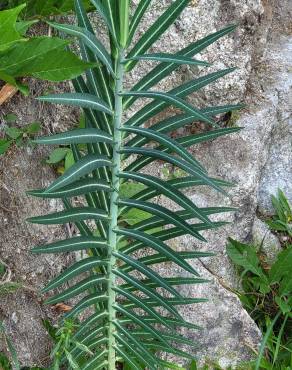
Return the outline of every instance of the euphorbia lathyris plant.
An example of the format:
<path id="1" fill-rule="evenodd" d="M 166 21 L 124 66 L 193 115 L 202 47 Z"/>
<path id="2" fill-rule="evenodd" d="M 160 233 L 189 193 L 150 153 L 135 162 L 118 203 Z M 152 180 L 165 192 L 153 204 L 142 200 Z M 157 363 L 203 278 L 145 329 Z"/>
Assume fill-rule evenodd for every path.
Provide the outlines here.
<path id="1" fill-rule="evenodd" d="M 98 39 L 80 0 L 75 0 L 78 26 L 50 23 L 53 27 L 63 33 L 78 37 L 82 56 L 86 62 L 99 62 L 83 76 L 72 81 L 76 92 L 40 97 L 42 101 L 81 107 L 86 117 L 86 127 L 36 140 L 41 144 L 71 145 L 76 163 L 47 188 L 30 192 L 33 196 L 62 199 L 65 207 L 64 211 L 29 219 L 35 224 L 54 224 L 75 223 L 81 235 L 35 248 L 33 253 L 59 253 L 86 250 L 88 255 L 63 272 L 46 286 L 44 292 L 63 287 L 61 292 L 47 300 L 52 304 L 83 296 L 66 316 L 71 319 L 86 315 L 73 338 L 84 346 L 71 348 L 70 361 L 84 370 L 115 369 L 118 361 L 132 369 L 159 369 L 171 366 L 164 360 L 163 353 L 170 353 L 187 358 L 193 357 L 179 348 L 180 344 L 193 345 L 190 341 L 176 332 L 176 327 L 197 328 L 195 324 L 186 322 L 177 309 L 178 305 L 204 302 L 203 298 L 182 297 L 179 285 L 204 283 L 188 260 L 212 255 L 193 248 L 187 251 L 177 251 L 167 244 L 171 239 L 188 234 L 204 242 L 201 231 L 218 227 L 225 223 L 212 222 L 210 215 L 233 210 L 227 207 L 199 208 L 181 190 L 203 185 L 225 194 L 224 187 L 231 184 L 209 176 L 203 165 L 186 150 L 190 146 L 236 132 L 240 128 L 219 128 L 213 118 L 219 114 L 237 109 L 238 105 L 197 108 L 185 100 L 187 96 L 231 72 L 232 68 L 204 75 L 166 92 L 157 91 L 154 86 L 183 64 L 207 67 L 208 63 L 192 58 L 217 40 L 235 29 L 233 25 L 193 43 L 175 54 L 158 53 L 146 54 L 148 50 L 188 5 L 188 0 L 175 0 L 133 46 L 133 38 L 141 19 L 152 1 L 141 0 L 131 17 L 129 0 L 91 0 L 107 26 L 110 40 L 110 51 Z M 157 160 L 164 161 L 184 171 L 185 177 L 164 181 L 154 176 L 147 166 Z M 152 60 L 159 64 L 129 90 L 124 89 L 126 76 L 142 60 Z M 173 139 L 170 134 L 175 130 L 198 120 L 211 128 L 207 132 Z M 133 225 L 127 225 L 121 216 L 131 209 L 146 211 L 150 217 Z M 145 129 L 145 123 L 170 106 L 180 109 L 182 113 L 158 122 Z M 142 183 L 145 188 L 127 199 L 120 196 L 121 183 Z M 136 100 L 146 98 L 153 100 L 127 120 L 124 114 Z M 175 211 L 157 204 L 153 199 L 161 194 L 178 205 L 181 210 Z M 174 264 L 173 275 L 166 277 L 160 274 L 159 265 L 166 262 Z M 84 207 L 76 207 L 73 200 L 76 196 L 84 198 Z M 70 287 L 64 287 L 69 281 L 73 281 Z M 94 219 L 96 230 L 91 225 Z M 125 158 L 128 165 L 122 165 Z M 174 273 L 180 269 L 182 274 Z"/>

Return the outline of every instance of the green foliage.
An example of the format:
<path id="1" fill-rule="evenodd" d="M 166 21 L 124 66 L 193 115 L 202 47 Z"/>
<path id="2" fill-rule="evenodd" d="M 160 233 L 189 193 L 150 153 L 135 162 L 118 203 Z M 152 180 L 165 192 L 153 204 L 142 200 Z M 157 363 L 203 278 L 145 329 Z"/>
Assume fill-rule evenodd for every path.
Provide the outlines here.
<path id="1" fill-rule="evenodd" d="M 16 24 L 17 18 L 19 14 L 24 7 L 24 5 L 21 5 L 21 6 L 11 9 L 0 12 L 0 52 L 2 52 L 8 49 L 14 44 L 21 41 L 25 41 L 24 40 L 20 34 L 16 29 Z"/>
<path id="2" fill-rule="evenodd" d="M 0 3 L 0 9 L 5 7 L 15 7 L 21 4 L 26 3 L 27 7 L 23 10 L 22 15 L 25 19 L 34 18 L 44 18 L 49 17 L 55 15 L 62 15 L 73 10 L 74 8 L 74 0 L 45 0 L 47 1 L 41 0 L 7 0 Z M 83 2 L 87 10 L 93 9 L 89 0 L 84 0 Z"/>
<path id="3" fill-rule="evenodd" d="M 25 8 L 25 3 L 15 8 L 2 11 L 0 11 L 0 79 L 10 84 L 18 87 L 23 93 L 27 94 L 27 87 L 23 86 L 17 79 L 29 76 L 51 81 L 62 81 L 74 78 L 79 75 L 88 68 L 93 66 L 93 64 L 80 60 L 77 56 L 66 49 L 68 42 L 58 38 L 53 38 L 45 36 L 28 38 L 23 37 L 29 26 L 35 22 L 17 22 L 18 14 Z"/>
<path id="4" fill-rule="evenodd" d="M 241 272 L 241 281 L 243 291 L 239 293 L 240 298 L 245 307 L 262 330 L 265 333 L 256 363 L 252 368 L 259 369 L 280 369 L 291 370 L 292 358 L 292 318 L 291 314 L 292 310 L 292 245 L 290 245 L 280 253 L 272 266 L 267 266 L 262 259 L 258 257 L 255 246 L 240 243 L 234 240 L 230 239 L 227 248 L 227 252 L 232 261 L 238 266 Z"/>
<path id="5" fill-rule="evenodd" d="M 211 256 L 212 253 L 170 247 L 167 242 L 186 233 L 204 242 L 201 231 L 221 227 L 225 222 L 212 222 L 210 218 L 213 214 L 232 211 L 231 207 L 198 207 L 181 190 L 203 185 L 225 194 L 225 189 L 230 183 L 209 176 L 206 169 L 187 150 L 190 146 L 239 131 L 239 128 L 218 128 L 213 116 L 238 109 L 240 104 L 198 109 L 185 100 L 187 96 L 233 71 L 232 68 L 204 75 L 166 92 L 155 91 L 155 86 L 179 67 L 182 63 L 193 64 L 206 68 L 208 63 L 191 59 L 210 45 L 236 28 L 232 25 L 195 42 L 173 55 L 144 55 L 177 18 L 188 4 L 188 0 L 175 0 L 132 47 L 131 40 L 148 5 L 148 1 L 141 1 L 134 15 L 130 16 L 129 1 L 91 1 L 107 26 L 111 42 L 107 49 L 98 38 L 88 18 L 81 0 L 74 0 L 78 26 L 50 23 L 55 29 L 78 39 L 83 61 L 95 65 L 73 81 L 75 93 L 49 94 L 38 99 L 44 102 L 80 107 L 85 114 L 85 127 L 35 140 L 40 144 L 61 146 L 50 161 L 62 158 L 72 152 L 75 163 L 47 188 L 29 191 L 36 197 L 62 199 L 64 211 L 28 219 L 34 224 L 54 224 L 75 223 L 81 235 L 34 248 L 32 253 L 57 253 L 79 251 L 87 251 L 83 258 L 58 275 L 43 289 L 45 293 L 58 288 L 58 293 L 48 298 L 47 303 L 53 304 L 74 299 L 76 303 L 64 318 L 78 322 L 82 313 L 83 319 L 70 340 L 64 332 L 61 346 L 65 349 L 59 354 L 57 345 L 53 353 L 54 360 L 70 369 L 116 369 L 116 362 L 122 362 L 125 369 L 142 369 L 179 368 L 161 359 L 161 353 L 168 353 L 185 358 L 189 363 L 192 359 L 192 342 L 176 332 L 176 326 L 197 329 L 196 325 L 183 320 L 176 306 L 206 302 L 204 297 L 183 297 L 178 290 L 179 285 L 207 283 L 187 260 Z M 156 60 L 158 64 L 129 90 L 125 92 L 125 75 L 147 57 Z M 165 162 L 182 171 L 180 176 L 164 181 L 147 170 L 147 165 L 158 166 L 158 161 Z M 194 121 L 203 122 L 210 127 L 205 133 L 172 139 L 172 132 Z M 182 114 L 157 122 L 148 129 L 143 128 L 145 123 L 172 105 L 181 109 Z M 137 99 L 151 98 L 150 102 L 129 118 L 127 111 Z M 181 210 L 160 205 L 154 199 L 160 196 L 166 197 Z M 172 276 L 163 276 L 157 268 L 160 263 L 167 263 Z M 191 347 L 185 351 L 178 349 L 181 342 Z M 78 206 L 73 200 L 78 196 Z"/>
<path id="6" fill-rule="evenodd" d="M 271 230 L 273 230 L 281 232 L 286 233 L 291 237 L 292 237 L 292 210 L 287 198 L 285 196 L 283 192 L 279 189 L 278 192 L 278 197 L 272 196 L 272 203 L 276 212 L 276 214 L 273 218 L 272 220 L 268 220 L 267 223 L 269 226 Z"/>
<path id="7" fill-rule="evenodd" d="M 23 285 L 21 283 L 13 282 L 0 282 L 0 297 L 2 297 L 9 294 L 13 293 L 19 289 L 22 288 Z"/>
<path id="8" fill-rule="evenodd" d="M 33 122 L 21 128 L 10 126 L 4 126 L 4 137 L 0 141 L 0 156 L 4 154 L 14 145 L 20 146 L 25 145 L 31 145 L 33 144 L 31 139 L 40 131 L 41 127 L 39 122 Z M 8 123 L 15 122 L 17 116 L 13 114 L 6 115 L 3 119 Z"/>

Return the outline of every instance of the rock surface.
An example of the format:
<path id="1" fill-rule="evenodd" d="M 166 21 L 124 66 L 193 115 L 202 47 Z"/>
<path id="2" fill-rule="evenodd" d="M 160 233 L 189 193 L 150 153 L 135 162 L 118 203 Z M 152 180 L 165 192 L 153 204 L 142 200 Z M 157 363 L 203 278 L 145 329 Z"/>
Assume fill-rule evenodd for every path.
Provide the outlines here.
<path id="1" fill-rule="evenodd" d="M 269 264 L 274 263 L 278 254 L 282 249 L 279 239 L 271 232 L 266 224 L 262 221 L 256 217 L 254 221 L 252 232 L 252 241 L 254 246 L 258 248 L 266 257 L 266 260 Z"/>
<path id="2" fill-rule="evenodd" d="M 219 41 L 198 57 L 213 63 L 207 72 L 234 66 L 240 67 L 234 72 L 189 98 L 198 106 L 245 102 L 249 105 L 237 118 L 235 124 L 245 128 L 240 132 L 191 149 L 212 174 L 237 183 L 236 187 L 231 190 L 231 197 L 228 201 L 218 194 L 201 189 L 189 195 L 200 205 L 232 205 L 238 207 L 238 211 L 223 218 L 234 223 L 214 232 L 204 233 L 209 242 L 204 245 L 186 237 L 181 240 L 181 247 L 206 249 L 217 252 L 217 257 L 199 262 L 197 267 L 203 276 L 212 280 L 211 284 L 184 288 L 182 292 L 192 296 L 204 296 L 210 298 L 209 303 L 185 308 L 184 313 L 187 319 L 203 326 L 203 332 L 189 335 L 202 344 L 199 350 L 194 352 L 201 359 L 216 360 L 224 368 L 250 359 L 252 355 L 250 348 L 256 348 L 260 340 L 260 332 L 230 289 L 238 286 L 237 278 L 225 252 L 226 238 L 230 236 L 241 241 L 250 241 L 262 234 L 262 226 L 256 216 L 257 212 L 268 214 L 272 213 L 270 197 L 280 186 L 292 200 L 291 175 L 291 110 L 291 57 L 291 21 L 292 5 L 290 0 L 277 1 L 255 0 L 194 0 L 163 38 L 154 45 L 152 52 L 160 51 L 169 52 L 181 49 L 191 42 L 230 23 L 239 23 L 235 33 Z M 55 257 L 31 256 L 28 251 L 34 244 L 60 237 L 66 232 L 62 229 L 28 226 L 24 221 L 26 217 L 55 209 L 59 204 L 38 202 L 25 196 L 25 189 L 45 186 L 54 176 L 47 166 L 43 166 L 39 160 L 47 154 L 39 150 L 17 149 L 6 157 L 0 157 L 0 229 L 1 241 L 0 258 L 7 263 L 12 272 L 12 279 L 21 282 L 32 289 L 23 289 L 2 299 L 0 305 L 0 320 L 3 320 L 16 345 L 21 361 L 25 364 L 43 365 L 48 359 L 49 340 L 41 324 L 41 318 L 49 317 L 54 320 L 58 315 L 44 306 L 36 291 L 69 262 L 71 256 Z M 52 133 L 70 125 L 75 118 L 74 111 L 46 106 L 29 99 L 17 97 L 10 104 L 0 108 L 0 117 L 11 112 L 18 113 L 20 125 L 38 119 L 42 121 L 45 133 Z M 182 67 L 159 85 L 163 89 L 168 90 L 191 78 L 195 78 L 197 69 Z M 137 35 L 141 36 L 144 31 L 172 0 L 154 0 Z M 144 62 L 139 70 L 134 69 L 128 81 L 129 85 L 137 81 L 153 64 Z M 38 96 L 47 87 L 37 83 L 34 93 Z M 139 108 L 143 102 L 137 101 L 132 110 Z M 275 252 L 269 249 L 266 253 L 273 258 Z M 162 168 L 155 168 L 156 173 Z"/>

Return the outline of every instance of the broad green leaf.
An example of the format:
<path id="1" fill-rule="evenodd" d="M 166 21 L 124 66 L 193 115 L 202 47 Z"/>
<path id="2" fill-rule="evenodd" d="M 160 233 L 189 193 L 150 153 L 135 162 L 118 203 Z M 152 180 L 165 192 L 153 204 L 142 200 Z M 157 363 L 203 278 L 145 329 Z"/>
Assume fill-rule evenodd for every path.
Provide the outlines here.
<path id="1" fill-rule="evenodd" d="M 62 15 L 73 10 L 74 8 L 74 0 L 16 0 L 10 0 L 11 5 L 15 5 L 21 3 L 26 3 L 27 7 L 23 11 L 21 15 L 23 17 L 26 19 L 34 17 L 39 18 L 43 18 L 55 15 Z M 82 0 L 85 6 L 88 11 L 92 9 L 90 5 L 90 0 Z"/>
<path id="2" fill-rule="evenodd" d="M 16 140 L 18 138 L 23 135 L 23 131 L 21 129 L 14 127 L 6 127 L 5 130 L 6 135 L 12 139 Z"/>
<path id="3" fill-rule="evenodd" d="M 40 122 L 33 122 L 31 123 L 25 127 L 25 132 L 30 135 L 33 135 L 37 133 L 41 130 L 41 126 Z"/>
<path id="4" fill-rule="evenodd" d="M 65 171 L 66 171 L 73 166 L 76 162 L 74 158 L 74 155 L 71 149 L 66 155 L 65 160 L 64 167 Z"/>
<path id="5" fill-rule="evenodd" d="M 28 21 L 22 20 L 20 20 L 16 22 L 15 27 L 16 31 L 20 33 L 23 36 L 25 36 L 26 33 L 30 27 L 34 24 L 38 23 L 38 20 L 32 20 Z"/>
<path id="6" fill-rule="evenodd" d="M 145 190 L 146 186 L 142 184 L 133 182 L 129 183 L 124 183 L 120 185 L 119 193 L 121 198 L 131 198 L 141 191 Z"/>
<path id="7" fill-rule="evenodd" d="M 4 117 L 5 122 L 8 123 L 15 123 L 17 121 L 18 117 L 16 114 L 10 113 L 8 115 L 7 113 Z"/>
<path id="8" fill-rule="evenodd" d="M 260 266 L 260 262 L 258 256 L 257 258 L 256 249 L 252 246 L 241 243 L 230 238 L 229 237 L 229 242 L 227 246 L 227 253 L 231 260 L 236 264 L 243 267 L 246 270 L 251 272 L 260 277 L 264 276 L 263 270 Z"/>
<path id="9" fill-rule="evenodd" d="M 61 81 L 73 78 L 81 74 L 86 69 L 94 65 L 91 63 L 85 63 L 72 53 L 63 49 L 69 42 L 56 38 L 43 36 L 41 37 L 34 37 L 25 42 L 21 43 L 14 47 L 9 49 L 5 54 L 0 55 L 0 72 L 14 77 L 33 76 L 42 79 L 53 81 Z"/>
<path id="10" fill-rule="evenodd" d="M 25 3 L 15 8 L 6 10 L 0 11 L 0 52 L 4 51 L 10 48 L 11 46 L 20 41 L 25 41 L 20 34 L 16 29 L 16 21 L 20 12 L 25 8 Z"/>
<path id="11" fill-rule="evenodd" d="M 284 315 L 288 313 L 291 313 L 292 307 L 292 306 L 288 304 L 285 300 L 278 296 L 276 296 L 275 299 L 275 301 L 279 307 L 283 314 Z"/>
<path id="12" fill-rule="evenodd" d="M 0 139 L 0 155 L 1 155 L 5 154 L 8 150 L 12 143 L 12 141 L 5 139 Z"/>
<path id="13" fill-rule="evenodd" d="M 71 150 L 68 148 L 57 148 L 53 150 L 49 157 L 46 161 L 46 163 L 50 164 L 54 164 L 58 163 L 63 160 L 66 157 L 67 153 Z"/>
<path id="14" fill-rule="evenodd" d="M 291 281 L 292 279 L 291 275 L 292 257 L 292 248 L 291 244 L 288 248 L 280 252 L 275 263 L 272 266 L 269 275 L 269 280 L 271 284 L 278 283 L 280 283 L 281 279 L 286 276 L 290 275 Z"/>

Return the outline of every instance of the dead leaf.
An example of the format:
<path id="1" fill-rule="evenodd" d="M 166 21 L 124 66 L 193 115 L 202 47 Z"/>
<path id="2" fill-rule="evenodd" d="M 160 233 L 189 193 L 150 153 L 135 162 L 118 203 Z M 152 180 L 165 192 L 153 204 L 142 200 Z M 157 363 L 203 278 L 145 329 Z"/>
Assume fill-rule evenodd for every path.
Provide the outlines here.
<path id="1" fill-rule="evenodd" d="M 0 105 L 4 104 L 4 103 L 10 99 L 16 94 L 18 90 L 17 87 L 13 86 L 9 84 L 5 84 L 0 91 Z"/>
<path id="2" fill-rule="evenodd" d="M 72 310 L 72 307 L 63 303 L 59 303 L 55 305 L 54 304 L 53 308 L 60 313 L 63 312 L 68 312 Z"/>

